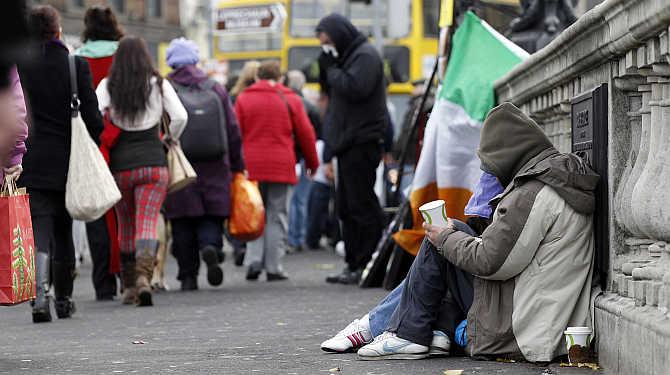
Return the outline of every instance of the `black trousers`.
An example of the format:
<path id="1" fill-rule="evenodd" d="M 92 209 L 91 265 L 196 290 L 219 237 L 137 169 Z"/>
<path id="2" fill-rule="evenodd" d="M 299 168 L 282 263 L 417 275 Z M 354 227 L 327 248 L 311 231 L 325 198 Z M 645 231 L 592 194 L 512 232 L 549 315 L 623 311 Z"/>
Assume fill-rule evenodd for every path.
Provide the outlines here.
<path id="1" fill-rule="evenodd" d="M 116 275 L 110 274 L 109 270 L 110 264 L 110 250 L 111 252 L 110 238 L 105 217 L 86 224 L 86 230 L 93 267 L 92 272 L 92 280 L 96 293 L 96 297 L 99 299 L 116 295 L 117 287 Z"/>
<path id="2" fill-rule="evenodd" d="M 223 224 L 224 218 L 215 216 L 203 216 L 200 217 L 171 219 L 173 241 L 172 248 L 172 252 L 178 262 L 179 270 L 177 279 L 182 280 L 186 277 L 197 276 L 200 268 L 200 259 L 199 252 L 208 246 L 214 247 L 218 253 L 223 249 Z"/>
<path id="3" fill-rule="evenodd" d="M 375 142 L 355 146 L 338 156 L 338 182 L 336 196 L 336 201 L 339 217 L 342 222 L 342 234 L 345 245 L 346 253 L 345 260 L 350 270 L 359 270 L 364 268 L 370 259 L 381 236 L 383 228 L 383 213 L 374 189 L 376 177 L 376 170 L 381 160 L 382 146 Z"/>
<path id="4" fill-rule="evenodd" d="M 399 337 L 421 345 L 430 346 L 433 336 L 432 331 L 436 329 L 445 332 L 453 339 L 456 326 L 465 318 L 472 304 L 474 292 L 473 287 L 473 276 L 453 265 L 437 252 L 435 248 L 428 240 L 424 240 L 420 250 L 408 274 L 400 303 L 393 314 L 389 324 L 389 331 L 396 332 Z M 476 235 L 468 226 L 460 222 L 456 222 L 456 228 L 472 235 Z"/>
<path id="5" fill-rule="evenodd" d="M 30 205 L 36 251 L 48 254 L 51 260 L 51 280 L 54 286 L 54 291 L 57 299 L 71 296 L 72 292 L 75 263 L 75 252 L 72 234 L 72 219 L 65 207 L 65 192 L 30 189 Z"/>

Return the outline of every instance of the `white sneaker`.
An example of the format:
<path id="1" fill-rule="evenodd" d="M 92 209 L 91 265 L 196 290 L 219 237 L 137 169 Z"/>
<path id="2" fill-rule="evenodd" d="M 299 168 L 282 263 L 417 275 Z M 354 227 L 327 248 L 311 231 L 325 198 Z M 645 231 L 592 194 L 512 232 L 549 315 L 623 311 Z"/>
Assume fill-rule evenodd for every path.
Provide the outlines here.
<path id="1" fill-rule="evenodd" d="M 324 351 L 334 353 L 343 353 L 352 352 L 371 342 L 373 338 L 370 328 L 368 315 L 366 314 L 363 318 L 355 320 L 331 339 L 324 341 L 321 345 L 321 349 Z"/>
<path id="2" fill-rule="evenodd" d="M 397 337 L 395 333 L 385 332 L 374 340 L 372 343 L 361 348 L 358 352 L 359 359 L 364 360 L 399 359 L 422 359 L 429 356 L 429 347 L 413 343 L 407 340 Z"/>
<path id="3" fill-rule="evenodd" d="M 448 356 L 449 354 L 451 343 L 449 337 L 445 333 L 441 331 L 435 330 L 433 333 L 433 339 L 430 347 L 429 354 L 431 356 Z"/>

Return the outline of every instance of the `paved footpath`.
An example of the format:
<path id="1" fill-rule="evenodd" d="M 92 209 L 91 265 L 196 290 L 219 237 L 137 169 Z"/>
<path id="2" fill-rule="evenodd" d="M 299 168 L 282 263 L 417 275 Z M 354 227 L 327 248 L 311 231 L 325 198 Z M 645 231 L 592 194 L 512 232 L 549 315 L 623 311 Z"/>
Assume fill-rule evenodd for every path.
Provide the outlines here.
<path id="1" fill-rule="evenodd" d="M 358 361 L 354 354 L 338 355 L 321 353 L 319 344 L 358 316 L 362 315 L 386 293 L 382 290 L 328 285 L 323 281 L 326 274 L 341 266 L 341 260 L 329 252 L 291 254 L 285 258 L 286 269 L 292 277 L 291 281 L 282 283 L 246 282 L 244 270 L 226 262 L 224 287 L 216 289 L 209 287 L 201 276 L 201 291 L 186 293 L 175 291 L 155 295 L 155 307 L 145 308 L 121 306 L 119 302 L 95 302 L 90 279 L 90 264 L 83 264 L 75 286 L 75 295 L 78 311 L 74 318 L 37 325 L 30 322 L 29 305 L 0 308 L 0 374 L 192 374 L 330 374 L 330 369 L 341 368 L 340 374 L 443 374 L 445 370 L 465 370 L 464 374 L 499 374 L 520 375 L 561 374 L 599 374 L 590 370 L 563 369 L 553 365 L 549 368 L 528 364 L 508 364 L 472 361 L 465 358 L 447 358 L 416 361 Z M 168 270 L 168 282 L 173 289 L 177 289 L 175 264 L 171 258 Z"/>

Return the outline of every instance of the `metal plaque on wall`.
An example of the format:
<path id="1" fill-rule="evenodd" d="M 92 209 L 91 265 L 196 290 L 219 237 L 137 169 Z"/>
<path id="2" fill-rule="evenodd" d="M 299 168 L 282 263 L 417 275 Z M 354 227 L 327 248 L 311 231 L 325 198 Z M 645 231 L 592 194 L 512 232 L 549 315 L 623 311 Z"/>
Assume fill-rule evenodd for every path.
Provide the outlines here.
<path id="1" fill-rule="evenodd" d="M 596 274 L 604 290 L 607 283 L 607 277 L 609 266 L 609 222 L 608 185 L 608 90 L 607 83 L 572 99 L 571 115 L 572 123 L 572 152 L 583 158 L 600 176 L 600 181 L 595 191 L 596 201 L 596 211 L 594 215 L 594 231 L 596 258 Z"/>

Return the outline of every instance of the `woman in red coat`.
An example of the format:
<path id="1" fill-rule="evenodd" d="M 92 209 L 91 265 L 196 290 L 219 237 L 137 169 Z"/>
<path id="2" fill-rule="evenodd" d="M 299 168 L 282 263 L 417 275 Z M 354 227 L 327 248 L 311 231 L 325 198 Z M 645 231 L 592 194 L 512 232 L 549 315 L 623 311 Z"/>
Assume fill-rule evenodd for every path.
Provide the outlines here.
<path id="1" fill-rule="evenodd" d="M 278 61 L 266 61 L 259 66 L 257 82 L 239 95 L 235 104 L 235 109 L 238 119 L 242 136 L 243 155 L 251 180 L 258 181 L 266 211 L 266 225 L 264 235 L 259 239 L 248 243 L 245 263 L 248 267 L 247 280 L 257 280 L 262 270 L 267 271 L 267 281 L 284 280 L 288 278 L 283 272 L 280 261 L 284 251 L 283 247 L 286 236 L 287 204 L 290 186 L 297 183 L 295 145 L 296 141 L 305 159 L 309 175 L 318 168 L 318 159 L 315 146 L 316 138 L 300 97 L 278 82 L 281 73 Z"/>
<path id="2" fill-rule="evenodd" d="M 89 8 L 86 12 L 84 20 L 85 26 L 82 36 L 83 46 L 77 50 L 76 54 L 85 58 L 89 64 L 91 71 L 93 87 L 95 89 L 103 78 L 107 77 L 109 71 L 120 40 L 124 33 L 119 25 L 113 12 L 110 7 L 97 5 Z M 105 217 L 91 223 L 87 223 L 86 228 L 93 266 L 92 278 L 97 300 L 112 300 L 117 292 L 117 283 L 115 273 L 119 272 L 120 255 L 117 234 L 116 218 L 114 210 L 110 210 Z"/>

